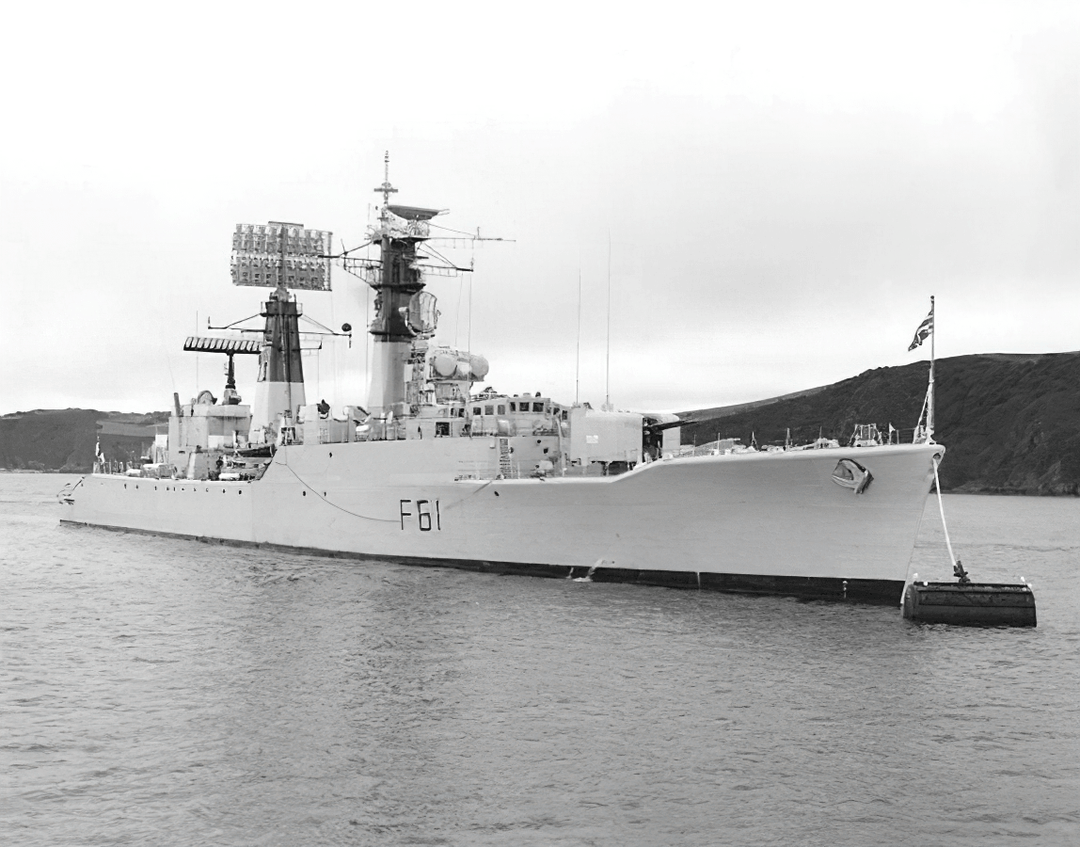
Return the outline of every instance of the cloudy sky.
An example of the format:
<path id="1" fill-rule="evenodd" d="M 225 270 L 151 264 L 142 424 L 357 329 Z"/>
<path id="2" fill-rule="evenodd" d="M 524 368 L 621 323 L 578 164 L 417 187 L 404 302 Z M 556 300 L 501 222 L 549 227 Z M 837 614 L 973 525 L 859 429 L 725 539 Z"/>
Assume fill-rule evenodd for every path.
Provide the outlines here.
<path id="1" fill-rule="evenodd" d="M 451 3 L 42 3 L 5 10 L 0 151 L 0 283 L 5 321 L 0 338 L 0 412 L 70 406 L 145 412 L 223 385 L 221 359 L 181 352 L 184 336 L 256 313 L 261 292 L 230 285 L 229 254 L 234 224 L 286 220 L 333 231 L 336 245 L 363 242 L 388 149 L 399 202 L 450 209 L 440 224 L 511 240 L 440 252 L 476 269 L 467 279 L 431 279 L 442 313 L 440 339 L 488 356 L 490 384 L 507 393 L 540 391 L 571 402 L 580 366 L 580 398 L 638 409 L 687 409 L 759 399 L 926 357 L 906 346 L 937 295 L 937 355 L 1080 350 L 1080 7 L 1076 3 L 732 4 Z M 352 346 L 328 343 L 304 358 L 311 393 L 342 403 L 363 401 L 368 345 L 360 335 Z M 325 324 L 365 326 L 370 291 L 340 270 L 332 293 L 302 294 L 305 312 Z M 253 398 L 254 363 L 243 360 L 240 392 Z"/>

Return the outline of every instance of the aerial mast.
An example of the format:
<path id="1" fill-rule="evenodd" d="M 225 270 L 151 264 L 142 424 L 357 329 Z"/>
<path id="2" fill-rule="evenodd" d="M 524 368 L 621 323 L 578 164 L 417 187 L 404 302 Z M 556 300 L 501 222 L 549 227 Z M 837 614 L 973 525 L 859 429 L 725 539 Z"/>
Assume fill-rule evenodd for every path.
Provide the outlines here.
<path id="1" fill-rule="evenodd" d="M 368 401 L 370 412 L 377 417 L 401 416 L 406 413 L 405 366 L 409 361 L 413 339 L 434 329 L 434 304 L 426 305 L 427 298 L 418 297 L 425 287 L 424 275 L 418 265 L 417 245 L 431 237 L 428 221 L 443 210 L 391 204 L 390 195 L 398 192 L 389 181 L 389 152 L 384 157 L 384 183 L 374 190 L 384 196 L 378 226 L 371 239 L 380 243 L 381 261 L 367 281 L 375 291 L 375 316 L 369 328 L 374 340 Z"/>
<path id="2" fill-rule="evenodd" d="M 575 379 L 575 394 L 574 405 L 579 406 L 580 382 L 580 352 L 581 330 L 582 304 L 582 288 L 581 271 L 579 267 L 578 280 L 578 293 L 577 326 Z"/>
<path id="3" fill-rule="evenodd" d="M 612 407 L 610 401 L 610 352 L 611 330 L 611 238 L 609 230 L 608 237 L 607 289 L 607 329 L 606 348 L 605 371 L 605 400 L 604 409 L 610 411 Z"/>

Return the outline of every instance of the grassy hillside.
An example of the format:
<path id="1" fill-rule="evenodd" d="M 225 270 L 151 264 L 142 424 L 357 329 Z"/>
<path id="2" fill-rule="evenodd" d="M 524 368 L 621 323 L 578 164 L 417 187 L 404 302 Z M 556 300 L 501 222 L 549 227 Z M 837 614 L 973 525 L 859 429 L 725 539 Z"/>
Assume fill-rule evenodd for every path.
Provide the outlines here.
<path id="1" fill-rule="evenodd" d="M 944 490 L 1036 494 L 1080 494 L 1080 353 L 1028 355 L 985 354 L 941 359 L 936 366 L 936 438 L 948 448 L 940 473 Z M 904 440 L 909 440 L 926 392 L 928 363 L 922 362 L 902 367 L 875 369 L 811 393 L 728 413 L 725 409 L 686 413 L 698 421 L 683 428 L 683 442 L 705 443 L 720 437 L 740 438 L 746 444 L 754 436 L 759 444 L 783 443 L 788 426 L 794 442 L 811 442 L 819 433 L 847 444 L 856 423 L 876 423 L 884 429 L 889 423 L 900 430 Z"/>
<path id="2" fill-rule="evenodd" d="M 110 435 L 101 436 L 101 448 L 107 459 L 130 460 L 139 456 L 146 442 L 153 440 L 153 425 L 168 421 L 168 412 L 136 414 L 77 409 L 60 410 L 37 410 L 0 416 L 0 468 L 57 471 L 77 473 L 87 472 L 92 468 L 95 450 L 99 437 L 99 422 L 110 422 L 136 425 L 146 431 L 141 437 Z"/>

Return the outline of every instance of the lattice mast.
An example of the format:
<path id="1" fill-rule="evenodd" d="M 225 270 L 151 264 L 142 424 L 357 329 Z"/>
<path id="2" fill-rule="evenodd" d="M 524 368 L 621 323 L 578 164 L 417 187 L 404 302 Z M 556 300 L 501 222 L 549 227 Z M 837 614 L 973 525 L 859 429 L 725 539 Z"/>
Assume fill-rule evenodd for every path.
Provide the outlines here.
<path id="1" fill-rule="evenodd" d="M 415 338 L 429 336 L 435 327 L 434 297 L 420 294 L 426 286 L 416 247 L 430 237 L 428 221 L 442 210 L 391 204 L 390 195 L 398 192 L 389 181 L 389 153 L 384 158 L 384 183 L 374 190 L 384 196 L 378 224 L 370 239 L 380 245 L 381 261 L 367 280 L 376 293 L 374 305 L 375 316 L 368 329 L 374 338 L 368 397 L 369 410 L 377 417 L 402 416 L 408 413 L 405 373 Z"/>

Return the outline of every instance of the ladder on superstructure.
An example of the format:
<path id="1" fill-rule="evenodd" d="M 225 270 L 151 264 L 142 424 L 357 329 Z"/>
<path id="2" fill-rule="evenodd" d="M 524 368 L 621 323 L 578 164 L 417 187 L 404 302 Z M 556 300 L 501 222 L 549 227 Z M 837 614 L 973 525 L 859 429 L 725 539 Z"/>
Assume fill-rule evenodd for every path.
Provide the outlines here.
<path id="1" fill-rule="evenodd" d="M 499 447 L 499 476 L 502 478 L 511 478 L 512 472 L 512 466 L 511 455 L 508 438 L 502 437 L 497 439 Z"/>

